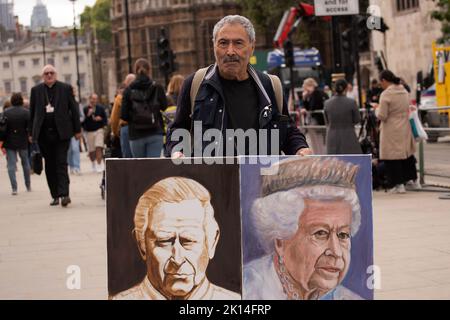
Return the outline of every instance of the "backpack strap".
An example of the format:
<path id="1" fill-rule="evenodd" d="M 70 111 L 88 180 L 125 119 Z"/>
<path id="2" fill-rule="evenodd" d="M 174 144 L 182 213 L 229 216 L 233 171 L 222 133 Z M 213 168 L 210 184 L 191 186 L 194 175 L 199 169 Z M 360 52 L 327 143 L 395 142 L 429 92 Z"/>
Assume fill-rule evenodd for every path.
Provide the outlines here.
<path id="1" fill-rule="evenodd" d="M 281 114 L 283 114 L 283 96 L 282 85 L 280 79 L 275 75 L 268 74 L 268 77 L 269 75 L 271 81 L 272 87 L 274 91 L 279 112 Z"/>
<path id="2" fill-rule="evenodd" d="M 191 107 L 191 118 L 194 110 L 195 99 L 201 84 L 210 66 L 203 68 L 196 71 L 192 82 L 190 91 Z M 275 95 L 278 109 L 280 114 L 282 114 L 283 106 L 283 94 L 282 85 L 280 79 L 275 75 L 267 74 L 270 78 L 271 82 Z"/>
<path id="3" fill-rule="evenodd" d="M 194 109 L 195 101 L 198 91 L 203 80 L 209 68 L 209 65 L 208 67 L 202 68 L 196 71 L 192 82 L 190 91 L 191 109 L 191 117 L 192 117 Z"/>

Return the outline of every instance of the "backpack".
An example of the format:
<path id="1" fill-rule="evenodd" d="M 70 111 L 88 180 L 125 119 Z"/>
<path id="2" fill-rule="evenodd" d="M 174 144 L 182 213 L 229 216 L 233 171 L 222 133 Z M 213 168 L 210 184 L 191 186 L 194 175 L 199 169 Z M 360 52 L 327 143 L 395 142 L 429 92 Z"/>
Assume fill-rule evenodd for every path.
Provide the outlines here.
<path id="1" fill-rule="evenodd" d="M 5 113 L 1 113 L 0 116 L 0 140 L 4 140 L 6 138 L 7 128 L 7 117 L 3 114 Z"/>
<path id="2" fill-rule="evenodd" d="M 130 97 L 132 104 L 131 108 L 132 112 L 132 122 L 135 129 L 140 130 L 146 130 L 160 128 L 160 105 L 155 84 L 155 82 L 153 82 L 149 89 L 145 90 L 132 89 Z"/>
<path id="3" fill-rule="evenodd" d="M 205 67 L 195 72 L 191 87 L 190 93 L 191 105 L 191 118 L 194 110 L 195 99 L 201 84 L 209 68 L 210 67 Z M 278 108 L 280 114 L 282 114 L 283 102 L 283 94 L 281 82 L 278 77 L 274 75 L 268 74 L 270 78 L 271 82 L 275 95 Z"/>

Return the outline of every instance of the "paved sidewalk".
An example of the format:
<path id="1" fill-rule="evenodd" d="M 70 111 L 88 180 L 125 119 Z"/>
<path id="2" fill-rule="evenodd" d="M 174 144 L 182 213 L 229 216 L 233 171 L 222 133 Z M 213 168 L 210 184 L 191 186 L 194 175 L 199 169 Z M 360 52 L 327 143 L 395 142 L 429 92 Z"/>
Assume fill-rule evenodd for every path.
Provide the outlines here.
<path id="1" fill-rule="evenodd" d="M 44 175 L 32 175 L 32 193 L 24 192 L 22 173 L 18 171 L 19 195 L 11 197 L 9 181 L 7 174 L 5 157 L 0 156 L 0 299 L 105 299 L 107 294 L 106 227 L 105 202 L 101 199 L 99 185 L 102 175 L 89 172 L 90 164 L 83 152 L 82 157 L 82 176 L 71 176 L 71 192 L 72 204 L 67 208 L 49 206 L 50 198 Z M 376 299 L 450 299 L 450 200 L 438 200 L 439 193 L 413 192 L 403 195 L 389 195 L 383 192 L 374 192 L 374 203 L 375 262 L 381 269 L 381 289 L 375 292 Z M 69 265 L 78 265 L 81 269 L 81 290 L 67 290 L 66 283 L 69 276 L 65 271 Z"/>
<path id="2" fill-rule="evenodd" d="M 0 158 L 0 299 L 101 299 L 107 296 L 106 264 L 106 216 L 105 203 L 101 198 L 100 188 L 101 174 L 90 173 L 90 163 L 85 153 L 82 153 L 81 176 L 71 176 L 70 193 L 72 202 L 67 208 L 49 206 L 51 199 L 47 186 L 44 171 L 40 176 L 32 175 L 32 193 L 25 192 L 21 169 L 18 172 L 19 195 L 12 197 L 7 173 L 5 156 Z M 66 271 L 69 265 L 78 265 L 81 269 L 81 290 L 68 290 L 65 284 L 69 275 Z"/>

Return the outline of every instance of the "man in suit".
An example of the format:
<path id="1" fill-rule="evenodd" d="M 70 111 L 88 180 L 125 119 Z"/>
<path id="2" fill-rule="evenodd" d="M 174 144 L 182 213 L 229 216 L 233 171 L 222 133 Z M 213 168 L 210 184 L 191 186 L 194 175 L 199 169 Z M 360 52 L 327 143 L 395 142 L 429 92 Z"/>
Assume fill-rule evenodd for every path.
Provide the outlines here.
<path id="1" fill-rule="evenodd" d="M 30 102 L 30 111 L 32 130 L 32 141 L 38 143 L 42 154 L 45 160 L 45 170 L 47 181 L 53 201 L 49 204 L 54 206 L 59 204 L 59 200 L 61 197 L 61 205 L 65 207 L 71 202 L 69 195 L 69 179 L 67 165 L 67 155 L 71 137 L 74 136 L 78 140 L 81 136 L 81 128 L 79 116 L 79 109 L 76 102 L 70 85 L 57 81 L 57 70 L 51 65 L 46 65 L 42 71 L 43 82 L 35 86 L 31 89 Z"/>

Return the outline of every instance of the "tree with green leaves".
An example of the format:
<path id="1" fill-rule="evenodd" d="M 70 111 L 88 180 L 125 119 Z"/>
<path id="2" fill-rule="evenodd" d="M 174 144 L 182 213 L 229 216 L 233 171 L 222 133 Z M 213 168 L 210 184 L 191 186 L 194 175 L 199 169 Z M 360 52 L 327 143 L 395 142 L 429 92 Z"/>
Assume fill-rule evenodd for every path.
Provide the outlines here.
<path id="1" fill-rule="evenodd" d="M 112 37 L 110 16 L 111 0 L 97 0 L 93 7 L 86 6 L 83 12 L 80 16 L 80 20 L 82 31 L 84 32 L 87 30 L 95 30 L 97 38 L 101 41 L 107 42 L 111 42 Z"/>
<path id="2" fill-rule="evenodd" d="M 450 42 L 450 4 L 448 0 L 439 0 L 437 3 L 437 10 L 433 11 L 431 15 L 433 19 L 435 19 L 441 22 L 442 24 L 442 36 L 438 41 L 441 43 L 446 43 Z"/>

